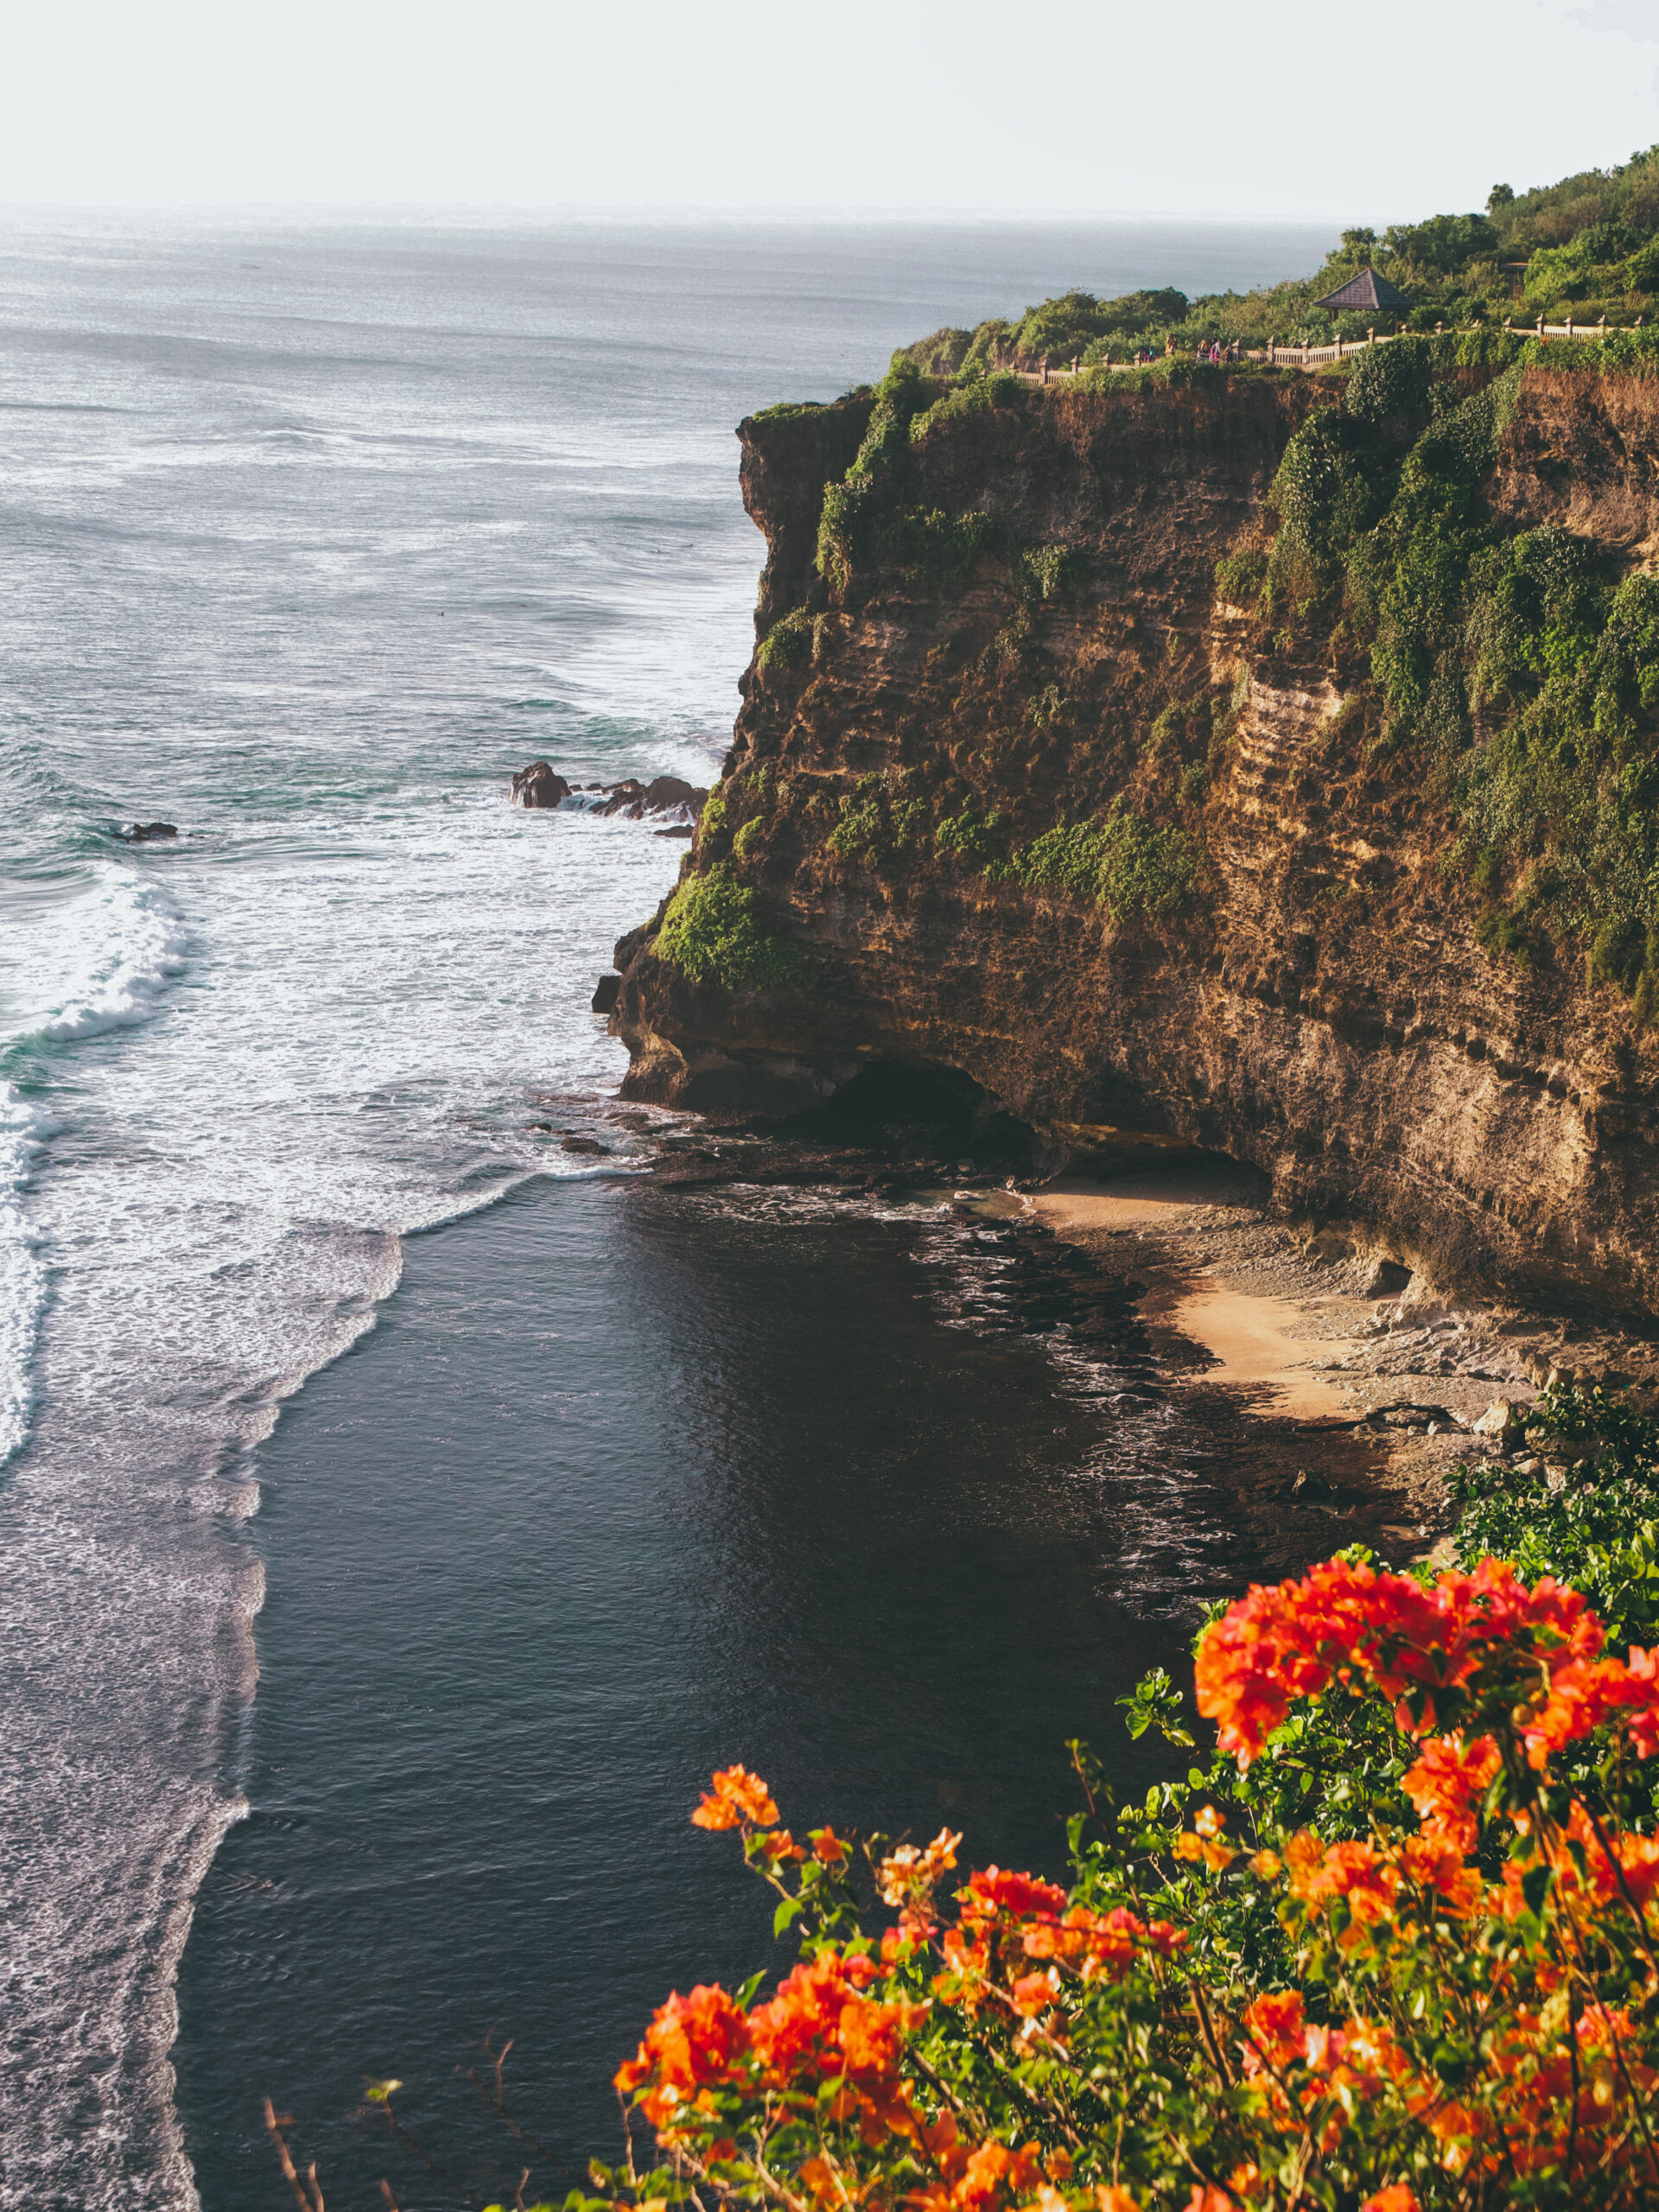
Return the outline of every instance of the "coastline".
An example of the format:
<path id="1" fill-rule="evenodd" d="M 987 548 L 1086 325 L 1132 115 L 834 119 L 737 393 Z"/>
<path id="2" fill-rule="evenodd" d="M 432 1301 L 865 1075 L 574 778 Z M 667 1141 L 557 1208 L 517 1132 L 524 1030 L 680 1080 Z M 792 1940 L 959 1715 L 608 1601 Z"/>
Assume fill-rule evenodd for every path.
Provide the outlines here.
<path id="1" fill-rule="evenodd" d="M 1344 1457 L 1362 1453 L 1367 1478 L 1393 1515 L 1382 1526 L 1397 1541 L 1437 1539 L 1448 1523 L 1444 1476 L 1459 1460 L 1498 1448 L 1474 1427 L 1498 1400 L 1525 1408 L 1553 1373 L 1659 1395 L 1659 1346 L 1640 1331 L 1541 1306 L 1515 1306 L 1442 1291 L 1330 1231 L 1301 1233 L 1269 1213 L 1242 1172 L 1215 1161 L 1094 1179 L 1068 1176 L 1026 1197 L 1029 1216 L 1052 1234 L 1143 1280 L 1140 1304 L 1173 1387 L 1227 1391 L 1254 1421 L 1294 1435 L 1308 1458 L 1343 1440 Z M 1390 1292 L 1375 1295 L 1380 1274 Z"/>

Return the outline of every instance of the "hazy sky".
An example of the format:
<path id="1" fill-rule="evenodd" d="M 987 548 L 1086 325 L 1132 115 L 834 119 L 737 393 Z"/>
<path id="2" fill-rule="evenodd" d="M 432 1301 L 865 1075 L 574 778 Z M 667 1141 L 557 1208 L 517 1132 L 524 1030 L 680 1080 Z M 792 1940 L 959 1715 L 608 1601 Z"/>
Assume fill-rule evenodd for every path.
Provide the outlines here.
<path id="1" fill-rule="evenodd" d="M 1363 9 L 1330 0 L 707 0 L 696 6 L 645 0 L 6 0 L 0 93 L 0 201 L 130 207 L 238 204 L 823 207 L 1305 214 L 1379 220 L 1481 205 L 1494 181 L 1525 185 L 1619 159 L 1659 138 L 1659 0 L 1399 0 Z"/>

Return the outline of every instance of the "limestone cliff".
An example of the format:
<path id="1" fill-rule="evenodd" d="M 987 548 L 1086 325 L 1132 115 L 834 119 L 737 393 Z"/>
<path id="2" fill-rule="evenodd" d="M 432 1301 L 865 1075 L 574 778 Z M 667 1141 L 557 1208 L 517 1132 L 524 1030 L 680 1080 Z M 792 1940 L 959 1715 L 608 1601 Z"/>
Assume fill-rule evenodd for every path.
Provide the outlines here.
<path id="1" fill-rule="evenodd" d="M 632 1052 L 629 1094 L 696 1108 L 788 1114 L 875 1065 L 956 1071 L 1065 1151 L 1129 1128 L 1210 1147 L 1266 1170 L 1287 1214 L 1366 1227 L 1436 1278 L 1659 1307 L 1659 1044 L 1569 946 L 1522 965 L 1482 947 L 1448 798 L 1417 754 L 1379 751 L 1356 703 L 1363 658 L 1340 636 L 1303 652 L 1217 595 L 1217 561 L 1266 535 L 1265 495 L 1292 434 L 1333 396 L 1308 378 L 1213 378 L 1183 387 L 1001 389 L 994 404 L 935 410 L 888 444 L 880 483 L 818 560 L 824 495 L 869 437 L 870 397 L 751 420 L 741 426 L 744 498 L 770 549 L 732 756 L 688 866 L 751 888 L 757 922 L 802 956 L 800 987 L 726 988 L 656 956 L 648 930 L 624 941 L 616 1027 Z M 1626 563 L 1646 554 L 1659 520 L 1659 388 L 1528 372 L 1485 493 L 1495 513 L 1557 520 Z M 1166 836 L 1182 881 L 1109 903 L 1006 861 L 1059 824 L 1116 822 Z"/>

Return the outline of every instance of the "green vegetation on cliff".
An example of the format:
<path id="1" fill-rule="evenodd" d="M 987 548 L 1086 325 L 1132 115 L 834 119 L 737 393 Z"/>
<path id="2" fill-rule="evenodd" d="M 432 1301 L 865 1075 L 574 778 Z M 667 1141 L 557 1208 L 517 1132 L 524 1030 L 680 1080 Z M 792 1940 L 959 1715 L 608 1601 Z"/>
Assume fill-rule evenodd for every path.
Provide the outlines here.
<path id="1" fill-rule="evenodd" d="M 1313 276 L 1244 294 L 1230 291 L 1189 298 L 1173 288 L 1156 288 L 1104 299 L 1081 289 L 1029 308 L 1018 319 L 990 319 L 973 330 L 943 328 L 905 350 L 907 359 L 930 377 L 952 377 L 994 367 L 1123 361 L 1140 347 L 1185 349 L 1219 339 L 1259 347 L 1273 337 L 1283 343 L 1328 343 L 1336 334 L 1360 339 L 1372 322 L 1393 327 L 1393 317 L 1362 311 L 1335 317 L 1314 303 L 1366 266 L 1371 266 L 1414 300 L 1408 326 L 1417 330 L 1548 319 L 1630 323 L 1659 312 L 1659 145 L 1613 168 L 1588 171 L 1518 194 L 1503 183 L 1494 188 L 1484 213 L 1441 213 L 1416 223 L 1349 229 Z"/>
<path id="2" fill-rule="evenodd" d="M 763 930 L 756 918 L 756 892 L 738 881 L 728 866 L 719 862 L 702 873 L 686 876 L 677 889 L 652 946 L 657 957 L 681 969 L 693 982 L 726 988 L 773 989 L 800 987 L 806 980 L 804 964 L 795 947 Z"/>
<path id="3" fill-rule="evenodd" d="M 1519 530 L 1494 515 L 1482 493 L 1519 396 L 1522 364 L 1493 372 L 1504 347 L 1469 337 L 1404 341 L 1358 357 L 1338 408 L 1320 410 L 1289 442 L 1269 499 L 1276 531 L 1268 560 L 1247 547 L 1217 565 L 1219 595 L 1249 609 L 1278 650 L 1317 651 L 1350 674 L 1349 715 L 1368 728 L 1372 753 L 1411 751 L 1465 826 L 1456 861 L 1481 896 L 1483 941 L 1526 963 L 1548 943 L 1585 946 L 1592 979 L 1617 981 L 1646 1016 L 1659 1006 L 1659 584 L 1643 572 L 1619 576 L 1595 548 L 1554 524 Z M 1642 353 L 1570 348 L 1572 366 L 1611 370 Z"/>
<path id="4" fill-rule="evenodd" d="M 1198 876 L 1198 858 L 1192 839 L 1179 828 L 1148 823 L 1125 810 L 1116 809 L 1099 823 L 1059 823 L 990 871 L 995 880 L 1015 880 L 1034 888 L 1058 888 L 1074 897 L 1100 904 L 1119 925 L 1140 915 L 1156 919 L 1179 910 L 1192 894 Z"/>
<path id="5" fill-rule="evenodd" d="M 1133 349 L 1221 338 L 1328 340 L 1335 326 L 1313 299 L 1369 264 L 1412 294 L 1420 334 L 1361 352 L 1298 389 L 1317 402 L 1285 449 L 1263 517 L 1243 530 L 1215 568 L 1216 600 L 1249 621 L 1255 656 L 1320 669 L 1345 695 L 1337 728 L 1365 758 L 1410 757 L 1425 790 L 1462 828 L 1444 864 L 1471 886 L 1485 949 L 1525 963 L 1561 950 L 1659 1018 L 1659 582 L 1555 524 L 1526 529 L 1492 505 L 1491 478 L 1529 365 L 1599 378 L 1659 378 L 1659 324 L 1543 346 L 1524 329 L 1537 312 L 1640 323 L 1659 302 L 1659 147 L 1624 164 L 1519 194 L 1498 187 L 1484 212 L 1348 232 L 1307 281 L 1191 302 L 1168 287 L 1105 301 L 1076 289 L 1010 321 L 938 332 L 893 356 L 851 465 L 825 488 L 816 541 L 817 596 L 782 613 L 759 644 L 757 681 L 835 687 L 839 626 L 868 591 L 965 597 L 1002 610 L 959 663 L 943 641 L 929 650 L 929 685 L 949 671 L 950 729 L 921 784 L 864 777 L 855 791 L 809 797 L 796 828 L 832 861 L 880 870 L 922 844 L 957 868 L 1103 906 L 1116 922 L 1168 915 L 1192 899 L 1204 876 L 1205 808 L 1243 703 L 1167 639 L 1169 667 L 1140 659 L 1138 728 L 1109 737 L 1110 702 L 1054 681 L 1051 654 L 1089 567 L 1079 545 L 1020 543 L 988 486 L 983 507 L 951 506 L 939 494 L 962 480 L 957 442 L 1032 435 L 1045 399 L 1007 365 L 1123 360 Z M 1116 374 L 1101 365 L 1066 389 L 1104 399 L 1186 386 L 1219 395 L 1230 377 L 1283 378 L 1269 366 L 1224 369 L 1177 356 Z M 1036 764 L 1088 747 L 1090 794 L 1046 823 Z M 749 821 L 731 857 L 746 870 L 765 866 L 774 841 Z"/>

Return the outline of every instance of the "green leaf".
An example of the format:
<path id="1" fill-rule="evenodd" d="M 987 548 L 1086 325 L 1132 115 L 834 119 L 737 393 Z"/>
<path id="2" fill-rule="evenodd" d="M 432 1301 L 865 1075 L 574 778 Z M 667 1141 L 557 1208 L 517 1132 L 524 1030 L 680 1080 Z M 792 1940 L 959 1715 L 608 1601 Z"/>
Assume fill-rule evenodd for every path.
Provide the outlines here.
<path id="1" fill-rule="evenodd" d="M 773 1923 L 774 1938 L 781 1936 L 798 1916 L 802 1908 L 799 1899 L 788 1898 L 781 1902 L 774 1914 Z"/>

